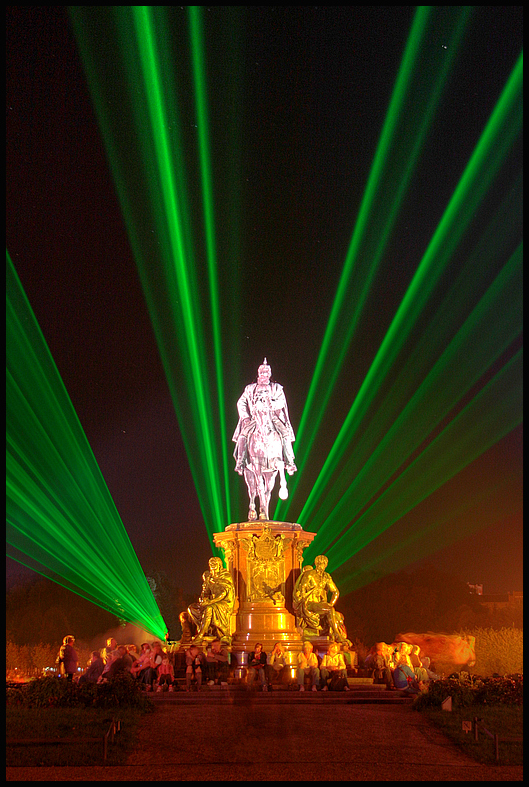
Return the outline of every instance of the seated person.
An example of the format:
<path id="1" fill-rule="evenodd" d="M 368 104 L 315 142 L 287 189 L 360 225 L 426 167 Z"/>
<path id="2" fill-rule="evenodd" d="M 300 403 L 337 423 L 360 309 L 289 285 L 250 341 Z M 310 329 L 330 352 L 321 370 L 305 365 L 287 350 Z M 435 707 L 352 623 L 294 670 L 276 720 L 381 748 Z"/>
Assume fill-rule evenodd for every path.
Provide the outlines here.
<path id="1" fill-rule="evenodd" d="M 395 646 L 394 659 L 395 667 L 402 662 L 401 659 L 404 655 L 407 664 L 412 670 L 413 667 L 410 656 L 412 649 L 411 643 L 403 642 L 397 642 Z"/>
<path id="2" fill-rule="evenodd" d="M 102 673 L 104 667 L 104 663 L 99 651 L 93 651 L 87 669 L 80 677 L 78 681 L 78 685 L 82 685 L 84 683 L 97 683 L 98 679 Z"/>
<path id="3" fill-rule="evenodd" d="M 98 683 L 108 679 L 111 666 L 113 662 L 121 657 L 116 640 L 113 638 L 108 638 L 106 646 L 102 652 L 102 656 L 104 663 L 104 667 L 99 679 L 98 678 Z"/>
<path id="4" fill-rule="evenodd" d="M 400 690 L 404 690 L 411 694 L 418 694 L 420 691 L 420 687 L 417 681 L 414 673 L 408 662 L 408 658 L 406 654 L 401 654 L 397 665 L 393 672 L 393 679 L 395 687 Z"/>
<path id="5" fill-rule="evenodd" d="M 335 643 L 331 643 L 328 648 L 328 652 L 323 657 L 320 668 L 322 692 L 329 689 L 337 691 L 343 690 L 348 691 L 346 666 L 343 656 L 338 650 L 338 645 Z"/>
<path id="6" fill-rule="evenodd" d="M 391 670 L 389 664 L 389 654 L 387 650 L 388 646 L 383 643 L 377 643 L 376 648 L 371 661 L 371 666 L 373 670 L 373 678 L 375 683 L 383 683 L 390 689 L 395 689 Z"/>
<path id="7" fill-rule="evenodd" d="M 313 644 L 309 641 L 304 641 L 302 650 L 298 655 L 298 663 L 297 678 L 300 691 L 305 691 L 304 684 L 305 676 L 309 676 L 311 681 L 312 691 L 317 691 L 320 680 L 320 672 L 317 655 L 313 651 Z"/>
<path id="8" fill-rule="evenodd" d="M 427 683 L 441 679 L 440 676 L 431 670 L 431 661 L 429 657 L 423 655 L 422 659 L 422 666 L 426 673 L 426 678 L 424 682 Z"/>
<path id="9" fill-rule="evenodd" d="M 418 682 L 422 681 L 424 682 L 428 680 L 427 673 L 423 666 L 422 661 L 420 655 L 420 645 L 413 645 L 410 652 L 409 656 L 414 673 Z"/>
<path id="10" fill-rule="evenodd" d="M 127 672 L 130 673 L 132 661 L 125 646 L 122 645 L 117 648 L 118 655 L 110 664 L 108 671 L 102 673 L 102 678 L 114 679 L 119 674 Z"/>
<path id="11" fill-rule="evenodd" d="M 150 664 L 150 660 L 151 648 L 149 643 L 142 643 L 140 652 L 131 667 L 131 674 L 142 683 L 145 682 L 145 677 Z"/>
<path id="12" fill-rule="evenodd" d="M 290 682 L 290 668 L 286 660 L 286 652 L 284 644 L 280 642 L 276 642 L 268 658 L 268 662 L 265 669 L 268 687 L 271 687 L 273 680 L 287 684 Z"/>
<path id="13" fill-rule="evenodd" d="M 208 684 L 213 685 L 216 683 L 227 683 L 229 668 L 229 658 L 227 649 L 222 644 L 221 639 L 214 639 L 211 643 L 207 650 L 206 656 Z"/>
<path id="14" fill-rule="evenodd" d="M 186 653 L 186 691 L 190 690 L 193 678 L 196 678 L 197 687 L 197 691 L 200 691 L 203 674 L 207 670 L 206 662 L 206 658 L 202 651 L 193 643 Z"/>
<path id="15" fill-rule="evenodd" d="M 340 648 L 342 654 L 346 665 L 346 669 L 355 673 L 357 670 L 358 662 L 358 658 L 357 653 L 353 650 L 352 646 L 348 641 L 343 642 L 345 643 L 341 643 Z"/>
<path id="16" fill-rule="evenodd" d="M 174 691 L 174 669 L 168 655 L 164 653 L 163 656 L 162 662 L 157 670 L 158 678 L 158 686 L 157 691 L 161 692 L 166 688 L 170 691 Z"/>
<path id="17" fill-rule="evenodd" d="M 257 674 L 263 691 L 268 689 L 265 678 L 265 669 L 267 662 L 267 658 L 266 654 L 263 650 L 263 645 L 260 643 L 256 643 L 254 651 L 250 653 L 248 660 L 248 668 L 247 679 L 248 687 L 251 688 L 255 679 Z"/>
<path id="18" fill-rule="evenodd" d="M 109 663 L 116 658 L 118 658 L 118 648 L 117 641 L 112 636 L 106 640 L 106 645 L 103 649 L 102 656 L 105 665 Z"/>
<path id="19" fill-rule="evenodd" d="M 158 669 L 163 660 L 164 654 L 162 650 L 160 642 L 156 641 L 152 643 L 149 661 L 148 665 L 143 678 L 146 685 L 147 690 L 153 690 L 155 681 L 157 680 L 158 674 Z"/>

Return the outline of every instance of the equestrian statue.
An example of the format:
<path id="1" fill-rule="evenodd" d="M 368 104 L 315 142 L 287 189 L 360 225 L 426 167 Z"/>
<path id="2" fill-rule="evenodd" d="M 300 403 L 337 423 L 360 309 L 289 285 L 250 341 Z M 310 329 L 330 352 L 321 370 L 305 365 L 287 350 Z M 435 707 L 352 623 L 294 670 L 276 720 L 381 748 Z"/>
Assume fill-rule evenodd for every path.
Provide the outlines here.
<path id="1" fill-rule="evenodd" d="M 287 403 L 282 386 L 275 382 L 271 382 L 271 369 L 265 357 L 263 364 L 258 369 L 257 382 L 247 385 L 237 404 L 239 420 L 232 439 L 236 444 L 234 455 L 236 462 L 235 470 L 245 478 L 249 495 L 249 506 L 248 521 L 268 520 L 270 498 L 278 473 L 280 478 L 279 497 L 284 500 L 288 497 L 285 472 L 291 475 L 297 470 L 292 446 L 295 436 L 289 419 Z M 257 499 L 259 503 L 259 518 L 256 509 Z"/>

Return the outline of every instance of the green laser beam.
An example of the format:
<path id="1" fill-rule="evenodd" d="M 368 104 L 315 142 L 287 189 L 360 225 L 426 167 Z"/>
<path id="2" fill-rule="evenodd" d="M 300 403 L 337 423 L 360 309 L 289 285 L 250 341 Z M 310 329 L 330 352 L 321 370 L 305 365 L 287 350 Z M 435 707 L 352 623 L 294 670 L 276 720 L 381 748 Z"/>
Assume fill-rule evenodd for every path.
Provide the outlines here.
<path id="1" fill-rule="evenodd" d="M 205 473 L 214 485 L 218 478 L 214 457 L 213 445 L 214 441 L 211 432 L 211 407 L 206 382 L 201 367 L 204 356 L 204 341 L 200 334 L 201 318 L 197 308 L 196 289 L 192 285 L 190 272 L 194 267 L 190 248 L 184 248 L 181 235 L 182 218 L 178 204 L 177 192 L 172 175 L 174 168 L 174 158 L 167 132 L 168 122 L 161 72 L 153 27 L 149 17 L 150 9 L 143 7 L 137 7 L 132 9 L 136 24 L 135 31 L 140 53 L 146 98 L 149 106 L 150 128 L 155 144 L 158 178 L 163 190 L 164 217 L 170 240 L 170 246 L 167 261 L 171 267 L 168 278 L 175 270 L 176 276 L 176 287 L 179 297 L 183 299 L 183 308 L 186 344 L 192 361 L 190 365 L 192 388 L 197 398 L 196 414 L 198 431 L 203 437 L 202 459 L 205 466 Z M 213 489 L 209 501 L 211 507 L 216 508 L 216 518 L 222 521 L 222 513 L 218 508 L 219 490 Z"/>
<path id="2" fill-rule="evenodd" d="M 98 11 L 74 7 L 71 14 L 122 207 L 131 244 L 207 530 L 213 547 L 212 533 L 225 529 L 230 508 L 230 488 L 235 484 L 228 470 L 224 382 L 223 377 L 218 272 L 204 49 L 200 8 L 190 7 L 187 12 L 188 28 L 178 39 L 179 57 L 175 59 L 167 7 L 115 7 Z M 102 58 L 98 52 L 100 32 L 111 28 L 115 33 Z M 118 85 L 123 106 L 119 119 L 111 110 Z M 189 108 L 188 84 L 193 85 L 194 109 Z M 201 205 L 202 226 L 194 204 Z M 190 137 L 188 125 L 198 130 Z M 154 227 L 151 239 L 147 225 Z"/>
<path id="3" fill-rule="evenodd" d="M 313 521 L 322 525 L 318 528 L 319 536 L 335 538 L 345 510 L 360 511 L 386 482 L 457 405 L 461 399 L 480 379 L 522 332 L 522 268 L 523 254 L 521 244 L 477 305 L 446 347 L 416 390 L 410 395 L 410 381 L 419 379 L 420 361 L 431 339 L 430 354 L 436 351 L 436 341 L 443 340 L 443 332 L 438 330 L 438 320 L 433 321 L 433 330 L 427 330 L 415 351 L 404 365 L 398 379 L 377 411 L 377 415 L 356 443 L 353 454 L 333 487 L 328 486 L 328 491 Z M 452 304 L 448 303 L 441 313 L 444 319 Z M 401 402 L 407 402 L 399 414 L 394 412 Z"/>
<path id="4" fill-rule="evenodd" d="M 349 447 L 356 431 L 376 393 L 402 348 L 414 324 L 425 308 L 434 289 L 464 231 L 470 223 L 476 209 L 490 185 L 514 139 L 521 130 L 521 113 L 519 99 L 521 93 L 522 61 L 521 56 L 464 171 L 460 181 L 431 240 L 412 281 L 368 372 L 308 498 L 300 518 L 308 518 L 337 464 Z"/>
<path id="5" fill-rule="evenodd" d="M 490 527 L 521 511 L 523 504 L 521 497 L 522 480 L 520 471 L 515 471 L 493 481 L 489 479 L 461 502 L 460 495 L 449 507 L 443 500 L 443 513 L 438 516 L 430 514 L 424 525 L 418 526 L 414 519 L 409 525 L 404 519 L 399 520 L 399 525 L 389 530 L 389 538 L 381 543 L 381 536 L 374 539 L 355 556 L 341 565 L 334 576 L 344 595 L 370 583 L 378 576 L 397 571 L 459 541 L 462 535 L 466 537 L 484 528 Z"/>
<path id="6" fill-rule="evenodd" d="M 451 344 L 457 334 L 466 336 L 460 329 L 467 319 L 469 308 L 486 283 L 485 270 L 492 276 L 495 262 L 502 257 L 522 233 L 523 219 L 521 198 L 523 187 L 521 173 L 516 178 L 513 188 L 509 189 L 494 217 L 454 279 L 444 299 L 435 312 L 429 315 L 429 321 L 409 355 L 400 363 L 395 380 L 382 399 L 378 396 L 376 412 L 362 432 L 355 438 L 354 450 L 346 454 L 346 466 L 335 480 L 329 480 L 325 495 L 320 497 L 317 508 L 311 515 L 312 526 L 323 532 L 319 525 L 328 526 L 327 519 L 337 501 L 369 460 L 374 447 L 378 446 L 392 430 L 392 425 L 410 399 L 417 398 L 417 383 L 431 373 L 432 366 Z M 498 330 L 493 337 L 488 337 L 488 323 L 482 325 L 482 334 L 473 338 L 471 329 L 466 341 L 467 357 L 461 359 L 462 368 L 480 369 L 475 379 L 483 373 L 501 350 L 492 352 L 483 366 L 483 349 L 503 347 L 512 340 L 512 330 L 507 331 L 507 342 Z M 497 301 L 490 310 L 490 326 L 496 326 L 502 314 L 511 315 L 521 331 L 521 318 L 519 292 L 501 297 L 502 279 L 498 277 L 495 289 Z M 385 463 L 382 459 L 377 468 L 381 486 L 396 468 L 395 459 L 400 453 L 394 441 Z M 512 258 L 514 276 L 521 276 L 521 244 Z M 439 395 L 435 407 L 447 413 L 453 403 L 446 406 Z M 424 416 L 415 416 L 410 422 L 413 433 Z M 478 347 L 479 365 L 475 364 L 473 358 L 475 347 Z M 425 400 L 422 410 L 428 414 L 432 405 Z M 508 273 L 504 284 L 509 291 Z M 431 426 L 424 428 L 424 435 L 430 432 Z M 468 379 L 461 393 L 469 387 Z M 486 308 L 484 299 L 480 308 Z M 456 370 L 456 380 L 460 372 Z"/>
<path id="7" fill-rule="evenodd" d="M 331 398 L 353 336 L 357 327 L 415 170 L 468 21 L 471 9 L 465 6 L 449 17 L 449 29 L 445 31 L 449 56 L 432 62 L 424 59 L 424 50 L 431 52 L 429 33 L 431 26 L 440 26 L 440 20 L 430 7 L 419 7 L 416 12 L 390 102 L 360 208 L 307 397 L 297 435 L 298 451 L 301 457 L 298 466 L 299 474 L 290 482 L 291 494 L 288 502 L 278 503 L 275 518 L 286 516 L 293 500 L 298 481 L 309 459 L 322 418 Z M 416 96 L 425 94 L 426 100 L 419 105 Z M 409 133 L 410 124 L 414 126 L 414 134 Z"/>
<path id="8" fill-rule="evenodd" d="M 176 45 L 185 50 L 175 71 L 165 8 L 122 8 L 112 11 L 120 52 L 113 51 L 112 74 L 129 99 L 124 117 L 133 117 L 128 137 L 114 118 L 108 116 L 103 67 L 94 52 L 98 42 L 77 24 L 80 43 L 89 54 L 85 59 L 117 181 L 142 282 L 209 534 L 223 527 L 229 489 L 224 434 L 224 385 L 219 366 L 222 324 L 219 296 L 217 251 L 205 51 L 201 12 L 195 7 L 187 9 L 188 28 Z M 349 249 L 301 427 L 301 441 L 311 448 L 321 419 L 308 417 L 309 412 L 322 414 L 330 400 L 316 396 L 317 388 L 330 395 L 406 195 L 457 53 L 471 10 L 468 6 L 446 12 L 443 33 L 450 42 L 447 56 L 430 58 L 426 43 L 445 11 L 422 6 L 416 12 Z M 440 283 L 521 128 L 517 83 L 508 98 L 504 91 L 428 247 L 413 280 L 301 515 L 309 520 L 320 506 L 331 505 L 336 488 L 348 477 L 340 476 L 333 486 L 334 475 L 347 457 L 354 439 L 418 323 L 436 296 Z M 143 219 L 132 191 L 138 181 L 147 198 L 149 221 Z M 160 248 L 151 254 L 141 222 L 154 225 Z M 141 166 L 133 166 L 134 178 L 126 169 L 126 148 L 138 150 Z M 193 114 L 182 98 L 192 84 Z M 197 133 L 182 132 L 192 116 Z M 298 449 L 305 464 L 309 452 L 302 450 L 298 428 Z M 401 400 L 395 414 L 396 419 L 406 403 Z M 358 295 L 354 310 L 351 306 L 352 293 Z M 214 476 L 221 467 L 224 483 Z M 430 370 L 427 363 L 417 385 Z M 191 183 L 200 183 L 200 190 L 193 191 Z M 187 54 L 189 73 L 184 68 Z"/>
<path id="9" fill-rule="evenodd" d="M 512 430 L 522 421 L 521 401 L 523 368 L 523 351 L 519 350 L 513 358 L 502 368 L 421 453 L 390 485 L 355 523 L 354 533 L 348 531 L 326 552 L 331 568 L 338 566 L 358 551 L 376 535 L 386 529 Z"/>
<path id="10" fill-rule="evenodd" d="M 221 445 L 228 445 L 224 414 L 226 410 L 224 391 L 223 353 L 221 343 L 221 324 L 219 286 L 217 273 L 218 263 L 216 249 L 210 145 L 209 140 L 209 123 L 207 113 L 207 95 L 203 35 L 201 15 L 201 7 L 188 7 L 192 48 L 192 54 L 197 118 L 204 213 L 204 222 L 207 252 L 213 341 L 218 398 L 218 412 L 222 415 L 219 420 Z M 230 520 L 230 501 L 229 474 L 226 451 L 221 453 L 223 464 L 221 475 L 224 479 L 224 497 L 226 505 L 226 522 Z"/>
<path id="11" fill-rule="evenodd" d="M 166 627 L 77 416 L 9 256 L 6 251 L 7 276 L 6 309 L 7 368 L 6 373 L 7 437 L 7 555 L 57 581 L 100 606 L 160 637 L 165 635 Z"/>

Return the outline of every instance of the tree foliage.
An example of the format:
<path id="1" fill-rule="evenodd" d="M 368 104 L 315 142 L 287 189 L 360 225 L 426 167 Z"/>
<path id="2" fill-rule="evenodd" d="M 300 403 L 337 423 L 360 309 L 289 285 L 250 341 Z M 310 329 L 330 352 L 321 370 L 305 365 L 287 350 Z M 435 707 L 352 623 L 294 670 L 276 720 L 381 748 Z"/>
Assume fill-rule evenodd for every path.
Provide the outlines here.
<path id="1" fill-rule="evenodd" d="M 76 650 L 82 647 L 81 643 L 88 643 L 110 631 L 120 628 L 120 621 L 116 616 L 48 579 L 36 575 L 15 581 L 8 590 L 6 600 L 6 628 L 10 633 L 8 639 L 16 646 L 28 645 L 31 649 L 41 643 L 55 644 L 57 650 L 65 635 L 72 634 L 76 639 Z M 163 572 L 153 570 L 148 577 L 155 597 L 172 639 L 178 639 L 181 633 L 179 615 L 196 598 L 185 593 Z M 80 666 L 86 666 L 84 655 Z M 18 650 L 17 655 L 18 662 L 21 656 Z"/>
<path id="2" fill-rule="evenodd" d="M 380 577 L 369 584 L 339 599 L 337 608 L 345 614 L 345 620 L 349 636 L 361 639 L 369 646 L 378 641 L 393 642 L 398 634 L 403 631 L 432 632 L 456 632 L 462 629 L 487 628 L 499 629 L 506 626 L 523 628 L 523 611 L 521 606 L 511 607 L 492 612 L 480 603 L 480 597 L 470 593 L 466 584 L 448 572 L 443 572 L 433 567 L 426 567 L 411 571 L 404 571 Z"/>
<path id="3" fill-rule="evenodd" d="M 99 634 L 119 625 L 117 617 L 52 581 L 41 577 L 36 577 L 15 582 L 8 591 L 6 599 L 6 627 L 11 633 L 14 642 L 19 645 L 36 645 L 40 642 L 61 644 L 65 635 L 72 634 L 79 640 L 89 641 Z"/>

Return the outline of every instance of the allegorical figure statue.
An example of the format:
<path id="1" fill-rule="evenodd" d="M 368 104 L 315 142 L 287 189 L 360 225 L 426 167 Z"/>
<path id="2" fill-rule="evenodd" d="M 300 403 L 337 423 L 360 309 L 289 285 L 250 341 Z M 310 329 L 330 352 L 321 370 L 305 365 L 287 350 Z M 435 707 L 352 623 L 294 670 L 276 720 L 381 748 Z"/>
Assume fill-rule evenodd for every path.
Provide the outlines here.
<path id="1" fill-rule="evenodd" d="M 334 608 L 339 595 L 338 589 L 327 570 L 328 560 L 325 556 L 321 555 L 315 558 L 315 567 L 309 566 L 304 568 L 295 585 L 293 593 L 293 605 L 298 625 L 303 629 L 303 634 L 308 637 L 329 636 L 336 642 L 350 644 L 346 632 L 343 615 Z"/>
<path id="2" fill-rule="evenodd" d="M 260 506 L 259 519 L 268 519 L 268 510 L 271 493 L 278 471 L 280 475 L 280 499 L 286 499 L 288 495 L 284 470 L 291 475 L 297 470 L 292 446 L 295 436 L 289 419 L 287 403 L 282 386 L 275 382 L 271 382 L 271 368 L 265 360 L 258 370 L 257 382 L 247 385 L 237 404 L 239 420 L 232 439 L 236 444 L 234 455 L 236 462 L 235 470 L 245 477 L 250 498 L 249 521 L 257 518 L 255 502 L 258 497 Z"/>
<path id="3" fill-rule="evenodd" d="M 217 638 L 226 643 L 231 644 L 230 623 L 235 604 L 235 588 L 230 572 L 224 568 L 221 558 L 213 557 L 209 561 L 209 570 L 203 574 L 203 582 L 201 595 L 198 602 L 190 605 L 188 611 L 198 630 L 193 642 L 198 644 L 207 639 L 213 639 Z"/>

